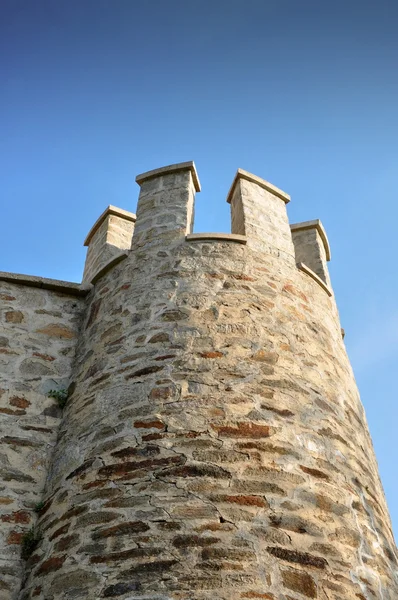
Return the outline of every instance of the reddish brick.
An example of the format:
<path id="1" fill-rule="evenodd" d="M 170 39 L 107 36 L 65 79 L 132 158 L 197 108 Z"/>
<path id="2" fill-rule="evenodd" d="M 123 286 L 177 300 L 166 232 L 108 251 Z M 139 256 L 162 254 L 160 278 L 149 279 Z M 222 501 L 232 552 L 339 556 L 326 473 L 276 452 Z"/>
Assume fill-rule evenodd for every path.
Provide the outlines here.
<path id="1" fill-rule="evenodd" d="M 284 285 L 283 290 L 284 291 L 289 293 L 297 297 L 299 297 L 307 303 L 308 303 L 308 298 L 300 291 L 295 288 L 292 284 L 288 283 Z"/>
<path id="2" fill-rule="evenodd" d="M 222 352 L 216 351 L 207 351 L 209 352 L 205 352 L 199 353 L 202 358 L 212 359 L 216 358 L 220 358 L 224 356 Z"/>
<path id="3" fill-rule="evenodd" d="M 70 525 L 70 523 L 67 523 L 67 524 L 61 527 L 54 532 L 49 538 L 50 542 L 51 541 L 55 539 L 61 535 L 68 532 Z"/>
<path id="4" fill-rule="evenodd" d="M 266 508 L 269 506 L 267 501 L 263 497 L 259 496 L 249 495 L 222 495 L 217 497 L 218 500 L 223 502 L 239 504 L 239 505 L 248 506 L 262 507 Z"/>
<path id="5" fill-rule="evenodd" d="M 45 354 L 37 353 L 39 352 L 35 352 L 34 351 L 33 356 L 38 357 L 46 361 L 51 362 L 55 360 L 55 357 Z"/>
<path id="6" fill-rule="evenodd" d="M 317 593 L 316 584 L 311 576 L 305 572 L 289 570 L 282 570 L 281 573 L 284 586 L 290 590 L 292 590 L 310 598 L 317 598 Z"/>
<path id="7" fill-rule="evenodd" d="M 63 551 L 67 550 L 76 545 L 79 541 L 79 536 L 76 534 L 71 534 L 73 535 L 66 536 L 60 539 L 54 546 L 55 551 L 60 552 L 58 551 Z"/>
<path id="8" fill-rule="evenodd" d="M 52 557 L 42 563 L 38 570 L 36 572 L 37 575 L 46 574 L 50 572 L 56 571 L 60 569 L 65 561 L 66 555 L 58 557 Z"/>
<path id="9" fill-rule="evenodd" d="M 299 466 L 302 471 L 315 477 L 321 479 L 330 480 L 329 476 L 325 473 L 319 470 L 307 467 L 303 465 L 299 465 Z"/>
<path id="10" fill-rule="evenodd" d="M 11 405 L 23 409 L 27 408 L 31 403 L 26 399 L 22 397 L 14 396 L 10 398 L 9 403 Z"/>
<path id="11" fill-rule="evenodd" d="M 163 438 L 168 434 L 162 433 L 153 433 L 151 434 L 143 435 L 142 437 L 142 441 L 151 441 L 158 440 Z"/>
<path id="12" fill-rule="evenodd" d="M 103 487 L 107 483 L 102 480 L 98 481 L 94 481 L 87 483 L 82 486 L 82 489 L 87 490 L 99 487 Z"/>
<path id="13" fill-rule="evenodd" d="M 121 458 L 136 457 L 152 457 L 158 455 L 160 451 L 159 447 L 154 445 L 147 445 L 143 447 L 128 447 L 111 453 L 111 455 L 117 458 Z"/>
<path id="14" fill-rule="evenodd" d="M 154 419 L 155 420 L 147 421 L 135 421 L 134 423 L 134 427 L 139 428 L 149 429 L 153 428 L 160 429 L 164 429 L 165 425 L 162 421 Z"/>
<path id="15" fill-rule="evenodd" d="M 10 514 L 2 515 L 0 519 L 4 522 L 23 524 L 27 524 L 30 522 L 31 518 L 30 513 L 26 511 L 20 510 L 21 511 L 17 511 Z"/>
<path id="16" fill-rule="evenodd" d="M 78 506 L 70 509 L 63 514 L 59 519 L 59 521 L 62 521 L 87 512 L 89 507 L 85 506 Z"/>
<path id="17" fill-rule="evenodd" d="M 20 545 L 21 543 L 24 535 L 22 532 L 12 531 L 8 534 L 7 540 L 7 544 L 10 545 L 15 545 L 13 544 Z"/>
<path id="18" fill-rule="evenodd" d="M 132 461 L 108 465 L 100 468 L 98 472 L 99 476 L 112 477 L 121 477 L 127 474 L 135 471 L 144 469 L 147 470 L 154 470 L 174 465 L 178 465 L 184 463 L 185 459 L 184 457 L 176 456 L 166 458 L 142 460 L 143 461 Z"/>
<path id="19" fill-rule="evenodd" d="M 272 430 L 270 426 L 264 425 L 259 425 L 254 423 L 248 422 L 238 422 L 236 426 L 218 426 L 212 425 L 212 428 L 217 431 L 218 434 L 223 437 L 250 438 L 262 438 L 271 436 Z"/>
<path id="20" fill-rule="evenodd" d="M 174 395 L 175 389 L 171 386 L 166 386 L 168 387 L 163 387 L 153 388 L 150 393 L 149 396 L 150 399 L 166 399 Z"/>
<path id="21" fill-rule="evenodd" d="M 149 530 L 149 526 L 141 521 L 136 521 L 134 522 L 126 522 L 118 524 L 118 525 L 101 530 L 98 530 L 91 534 L 92 539 L 95 540 L 110 537 L 117 537 L 142 533 Z"/>

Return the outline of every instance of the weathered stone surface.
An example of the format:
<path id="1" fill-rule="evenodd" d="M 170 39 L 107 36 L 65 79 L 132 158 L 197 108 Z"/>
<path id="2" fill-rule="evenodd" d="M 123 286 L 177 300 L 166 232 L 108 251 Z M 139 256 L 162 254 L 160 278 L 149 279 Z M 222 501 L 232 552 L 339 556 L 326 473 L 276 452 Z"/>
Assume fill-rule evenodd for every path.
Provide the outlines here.
<path id="1" fill-rule="evenodd" d="M 5 316 L 6 322 L 11 323 L 17 324 L 21 323 L 24 319 L 24 314 L 20 311 L 10 311 L 5 313 Z"/>
<path id="2" fill-rule="evenodd" d="M 281 573 L 284 586 L 288 589 L 301 594 L 304 596 L 311 598 L 317 598 L 317 590 L 316 585 L 311 575 L 307 573 L 297 571 L 289 570 L 282 570 Z"/>
<path id="3" fill-rule="evenodd" d="M 17 276 L 0 280 L 0 337 L 0 350 L 8 350 L 0 355 L 0 437 L 1 443 L 0 492 L 0 580 L 2 580 L 2 565 L 14 566 L 6 578 L 8 589 L 7 600 L 17 599 L 23 572 L 23 564 L 20 558 L 21 548 L 27 533 L 34 524 L 39 514 L 33 509 L 40 504 L 51 455 L 57 436 L 62 411 L 57 405 L 56 400 L 47 396 L 50 390 L 68 387 L 77 338 L 77 333 L 83 314 L 83 298 L 69 295 L 70 291 L 78 291 L 78 287 L 69 286 L 62 294 L 62 282 Z M 40 598 L 41 588 L 36 584 L 32 589 L 31 597 Z M 37 330 L 44 330 L 45 335 Z"/>
<path id="4" fill-rule="evenodd" d="M 9 600 L 98 600 L 105 597 L 128 600 L 294 600 L 310 598 L 341 600 L 394 600 L 398 596 L 397 555 L 366 422 L 342 340 L 340 322 L 328 279 L 318 226 L 311 234 L 292 236 L 286 214 L 287 195 L 270 184 L 241 170 L 230 192 L 234 236 L 191 236 L 194 193 L 199 188 L 193 164 L 187 163 L 140 176 L 141 191 L 134 234 L 130 242 L 131 220 L 108 212 L 91 236 L 85 276 L 95 283 L 86 297 L 66 294 L 64 288 L 29 287 L 20 280 L 0 280 L 0 414 L 2 418 L 0 484 L 0 577 Z M 34 524 L 42 537 L 25 566 L 18 559 L 23 536 Z M 296 267 L 297 257 L 306 253 L 318 278 Z M 49 390 L 69 390 L 66 405 L 62 410 Z M 123 262 L 113 260 L 119 256 L 125 243 Z"/>
<path id="5" fill-rule="evenodd" d="M 75 333 L 70 328 L 63 325 L 58 324 L 54 323 L 40 329 L 36 329 L 36 333 L 44 334 L 51 337 L 56 337 L 68 339 L 75 337 Z"/>

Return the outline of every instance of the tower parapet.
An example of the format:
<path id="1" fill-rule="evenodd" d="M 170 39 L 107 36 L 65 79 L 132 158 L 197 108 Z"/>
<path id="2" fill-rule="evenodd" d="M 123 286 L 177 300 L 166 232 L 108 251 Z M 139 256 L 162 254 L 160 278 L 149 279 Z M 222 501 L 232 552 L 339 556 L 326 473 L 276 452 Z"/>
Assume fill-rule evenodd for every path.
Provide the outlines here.
<path id="1" fill-rule="evenodd" d="M 26 563 L 21 591 L 6 600 L 103 600 L 240 600 L 258 598 L 270 600 L 395 600 L 398 595 L 397 552 L 364 413 L 341 336 L 340 323 L 325 264 L 329 251 L 319 221 L 289 227 L 286 211 L 288 195 L 261 179 L 239 169 L 228 197 L 232 214 L 232 234 L 192 234 L 195 192 L 200 189 L 194 163 L 183 163 L 142 174 L 136 179 L 141 188 L 131 249 L 123 251 L 124 260 L 116 264 L 113 259 L 88 279 L 94 282 L 84 299 L 84 315 L 70 317 L 77 337 L 74 343 L 60 344 L 60 354 L 73 347 L 76 352 L 73 364 L 62 362 L 70 392 L 51 457 L 37 525 L 41 540 Z M 5 478 L 4 488 L 13 487 Z"/>
<path id="2" fill-rule="evenodd" d="M 294 250 L 286 210 L 286 205 L 290 200 L 290 196 L 270 183 L 242 169 L 238 169 L 226 201 L 231 204 L 231 215 L 232 233 L 246 235 L 250 246 L 264 252 L 280 254 L 287 260 L 293 260 Z"/>
<path id="3" fill-rule="evenodd" d="M 134 226 L 136 219 L 136 215 L 125 210 L 109 205 L 96 221 L 85 239 L 84 244 L 88 248 L 83 277 L 84 282 L 91 283 L 95 277 L 104 267 L 131 247 L 131 242 L 134 230 Z"/>
<path id="4" fill-rule="evenodd" d="M 327 286 L 331 285 L 327 264 L 331 257 L 329 242 L 324 228 L 320 220 L 313 220 L 290 225 L 293 238 L 297 263 L 304 263 L 322 279 Z"/>
<path id="5" fill-rule="evenodd" d="M 136 181 L 140 187 L 140 193 L 137 210 L 137 218 L 136 229 L 132 245 L 139 247 L 149 244 L 168 244 L 174 240 L 178 240 L 191 233 L 193 228 L 195 192 L 200 192 L 200 185 L 193 160 L 150 171 L 137 176 Z"/>

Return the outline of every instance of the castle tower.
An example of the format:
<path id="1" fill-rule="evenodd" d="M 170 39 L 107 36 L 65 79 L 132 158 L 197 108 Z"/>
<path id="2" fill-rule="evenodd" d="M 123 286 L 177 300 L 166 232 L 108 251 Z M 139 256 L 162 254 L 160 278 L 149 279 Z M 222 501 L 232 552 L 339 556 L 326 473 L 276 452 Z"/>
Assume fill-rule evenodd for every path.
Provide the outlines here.
<path id="1" fill-rule="evenodd" d="M 11 435 L 8 465 L 2 472 L 3 497 L 12 499 L 0 508 L 14 540 L 0 557 L 8 571 L 0 598 L 24 600 L 114 599 L 119 600 L 395 600 L 398 596 L 397 552 L 366 420 L 342 338 L 341 327 L 327 268 L 330 252 L 327 236 L 319 220 L 289 226 L 286 211 L 289 195 L 246 171 L 238 170 L 227 199 L 231 206 L 232 234 L 192 234 L 195 194 L 201 188 L 193 162 L 153 170 L 137 177 L 140 190 L 137 217 L 110 206 L 86 239 L 89 247 L 84 287 L 0 274 L 2 297 L 17 299 L 19 315 L 4 320 L 6 353 L 3 415 L 8 427 L 26 427 Z M 36 499 L 38 537 L 25 563 L 19 563 L 17 537 L 33 524 Z M 14 455 L 27 447 L 17 441 L 47 438 L 35 451 L 43 473 L 38 477 L 35 462 L 24 468 Z M 69 387 L 69 396 L 62 415 L 47 394 L 53 385 Z M 34 407 L 32 414 L 14 415 L 24 400 Z M 20 380 L 13 378 L 11 360 L 17 354 Z M 26 308 L 28 295 L 41 308 Z M 13 471 L 20 473 L 20 482 L 9 478 Z M 24 514 L 26 523 L 18 523 L 15 514 Z M 13 346 L 13 331 L 20 346 Z M 44 352 L 49 339 L 53 347 Z"/>

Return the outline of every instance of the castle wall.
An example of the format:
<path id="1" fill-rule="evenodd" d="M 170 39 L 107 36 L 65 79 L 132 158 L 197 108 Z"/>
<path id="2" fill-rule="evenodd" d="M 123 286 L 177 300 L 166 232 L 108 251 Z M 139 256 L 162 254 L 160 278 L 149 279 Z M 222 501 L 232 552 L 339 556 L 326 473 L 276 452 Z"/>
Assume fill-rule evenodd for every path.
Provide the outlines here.
<path id="1" fill-rule="evenodd" d="M 11 276 L 9 281 L 0 280 L 0 475 L 0 599 L 5 600 L 16 599 L 20 587 L 24 564 L 21 558 L 21 544 L 25 533 L 34 525 L 36 518 L 35 508 L 41 500 L 51 454 L 56 442 L 58 429 L 62 413 L 55 400 L 48 397 L 49 390 L 68 387 L 81 316 L 82 298 L 52 290 L 24 285 L 23 278 Z M 36 285 L 43 285 L 43 280 L 36 280 Z M 75 294 L 78 289 L 70 289 L 69 292 Z"/>
<path id="2" fill-rule="evenodd" d="M 284 199 L 271 187 L 239 176 L 232 200 L 247 227 L 234 229 L 232 237 L 204 240 L 190 235 L 197 178 L 191 163 L 139 176 L 141 191 L 131 253 L 97 281 L 87 300 L 88 308 L 77 348 L 71 396 L 65 409 L 46 485 L 46 510 L 38 521 L 44 539 L 29 560 L 20 600 L 90 599 L 115 598 L 122 600 L 227 600 L 258 598 L 273 600 L 394 600 L 398 594 L 396 547 L 364 413 L 341 336 L 339 318 L 332 293 L 296 265 L 292 239 L 287 237 L 288 225 Z M 278 216 L 282 239 L 264 209 Z"/>

